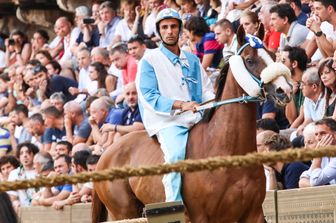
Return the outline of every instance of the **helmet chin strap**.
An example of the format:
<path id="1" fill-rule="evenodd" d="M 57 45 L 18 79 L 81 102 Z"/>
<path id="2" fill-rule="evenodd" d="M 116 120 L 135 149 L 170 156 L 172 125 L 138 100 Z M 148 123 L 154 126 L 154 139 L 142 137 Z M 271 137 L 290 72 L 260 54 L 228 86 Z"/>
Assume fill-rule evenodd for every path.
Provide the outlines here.
<path id="1" fill-rule="evenodd" d="M 178 42 L 178 40 L 173 43 L 171 43 L 171 44 L 166 42 L 161 39 L 164 45 L 171 46 L 175 46 Z"/>
<path id="2" fill-rule="evenodd" d="M 178 38 L 177 41 L 173 42 L 175 43 L 170 44 L 164 41 L 162 38 L 160 31 L 159 32 L 158 34 L 163 44 L 169 46 L 173 46 L 177 44 L 179 40 Z M 180 28 L 179 31 L 179 35 L 180 37 L 181 30 Z"/>

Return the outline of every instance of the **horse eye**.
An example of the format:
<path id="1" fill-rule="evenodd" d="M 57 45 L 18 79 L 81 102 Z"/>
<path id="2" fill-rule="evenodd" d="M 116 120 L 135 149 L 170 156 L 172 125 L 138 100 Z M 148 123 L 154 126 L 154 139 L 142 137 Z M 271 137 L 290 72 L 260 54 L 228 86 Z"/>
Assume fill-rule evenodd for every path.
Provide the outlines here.
<path id="1" fill-rule="evenodd" d="M 253 59 L 249 58 L 247 58 L 246 61 L 247 64 L 251 66 L 251 65 L 255 64 L 254 63 Z"/>

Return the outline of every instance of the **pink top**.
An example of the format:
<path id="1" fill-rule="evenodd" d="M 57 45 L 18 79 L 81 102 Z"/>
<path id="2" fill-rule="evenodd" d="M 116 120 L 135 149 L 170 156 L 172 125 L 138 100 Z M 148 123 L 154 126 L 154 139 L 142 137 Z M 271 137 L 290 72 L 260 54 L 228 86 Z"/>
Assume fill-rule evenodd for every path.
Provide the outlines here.
<path id="1" fill-rule="evenodd" d="M 125 85 L 127 84 L 135 81 L 137 71 L 137 67 L 136 58 L 135 60 L 132 56 L 128 56 L 127 64 L 125 69 L 122 70 L 122 72 L 123 84 Z"/>

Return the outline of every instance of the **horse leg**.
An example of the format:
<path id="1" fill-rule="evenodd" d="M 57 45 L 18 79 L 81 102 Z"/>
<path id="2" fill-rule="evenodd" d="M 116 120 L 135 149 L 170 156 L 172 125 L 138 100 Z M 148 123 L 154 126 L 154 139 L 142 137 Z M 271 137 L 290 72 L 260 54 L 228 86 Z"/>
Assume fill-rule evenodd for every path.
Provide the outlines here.
<path id="1" fill-rule="evenodd" d="M 239 223 L 264 223 L 266 222 L 264 216 L 263 212 L 262 207 L 257 207 L 259 208 L 253 208 L 242 216 L 238 222 Z"/>
<path id="2" fill-rule="evenodd" d="M 92 223 L 103 222 L 107 220 L 107 210 L 105 206 L 101 201 L 98 196 L 96 192 L 94 191 L 92 198 Z"/>
<path id="3" fill-rule="evenodd" d="M 141 217 L 143 205 L 135 196 L 130 187 L 127 180 L 116 180 L 112 182 L 107 181 L 98 183 L 95 184 L 95 189 L 101 200 L 109 211 L 110 215 L 113 220 L 118 220 L 130 218 L 134 218 Z"/>

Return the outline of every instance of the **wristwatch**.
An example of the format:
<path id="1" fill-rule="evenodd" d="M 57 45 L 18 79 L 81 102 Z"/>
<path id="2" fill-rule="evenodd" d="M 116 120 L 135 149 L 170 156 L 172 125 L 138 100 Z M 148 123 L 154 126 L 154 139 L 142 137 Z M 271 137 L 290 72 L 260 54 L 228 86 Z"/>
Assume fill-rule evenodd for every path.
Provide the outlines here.
<path id="1" fill-rule="evenodd" d="M 315 36 L 319 37 L 322 36 L 323 32 L 322 31 L 319 31 L 314 33 L 315 35 Z"/>

